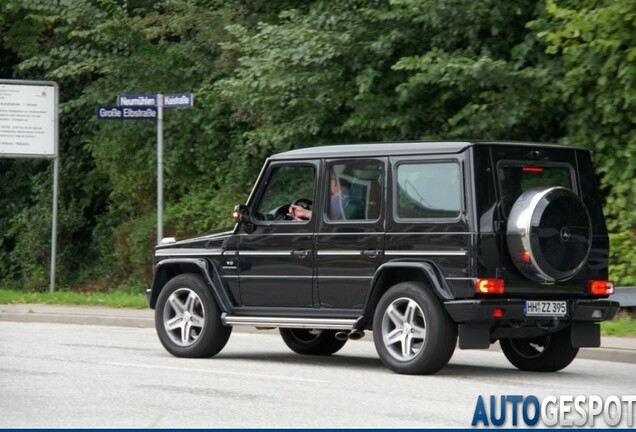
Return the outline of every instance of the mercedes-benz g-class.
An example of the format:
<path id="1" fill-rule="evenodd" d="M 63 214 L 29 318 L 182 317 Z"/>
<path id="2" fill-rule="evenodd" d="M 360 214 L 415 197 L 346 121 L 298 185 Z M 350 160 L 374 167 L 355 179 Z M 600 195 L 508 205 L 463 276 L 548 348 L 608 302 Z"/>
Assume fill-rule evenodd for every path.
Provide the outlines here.
<path id="1" fill-rule="evenodd" d="M 284 341 L 295 353 L 328 356 L 371 329 L 380 360 L 396 373 L 431 374 L 447 365 L 459 341 L 459 349 L 485 349 L 498 340 L 507 359 L 520 370 L 557 371 L 569 365 L 581 347 L 600 346 L 599 322 L 613 318 L 619 304 L 606 299 L 615 288 L 608 280 L 609 241 L 590 152 L 581 148 L 523 143 L 481 142 L 413 142 L 327 146 L 288 151 L 268 158 L 245 205 L 234 208 L 235 226 L 231 231 L 175 242 L 169 238 L 155 249 L 155 277 L 148 295 L 149 307 L 156 309 L 156 331 L 167 351 L 178 357 L 206 357 L 216 355 L 227 343 L 233 326 L 247 325 L 259 328 L 279 328 Z"/>

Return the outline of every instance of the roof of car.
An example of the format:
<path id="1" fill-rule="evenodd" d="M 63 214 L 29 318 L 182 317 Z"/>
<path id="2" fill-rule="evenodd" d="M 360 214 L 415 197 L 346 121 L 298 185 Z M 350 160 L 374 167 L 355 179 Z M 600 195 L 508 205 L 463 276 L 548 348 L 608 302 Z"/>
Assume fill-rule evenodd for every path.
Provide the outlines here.
<path id="1" fill-rule="evenodd" d="M 416 142 L 369 143 L 337 145 L 330 145 L 306 148 L 293 150 L 273 155 L 270 159 L 276 160 L 285 159 L 300 159 L 342 157 L 363 157 L 380 156 L 430 154 L 437 154 L 460 153 L 470 146 L 481 145 L 494 145 L 523 146 L 576 149 L 581 150 L 581 148 L 569 147 L 558 145 L 521 142 L 465 141 L 420 141 Z"/>

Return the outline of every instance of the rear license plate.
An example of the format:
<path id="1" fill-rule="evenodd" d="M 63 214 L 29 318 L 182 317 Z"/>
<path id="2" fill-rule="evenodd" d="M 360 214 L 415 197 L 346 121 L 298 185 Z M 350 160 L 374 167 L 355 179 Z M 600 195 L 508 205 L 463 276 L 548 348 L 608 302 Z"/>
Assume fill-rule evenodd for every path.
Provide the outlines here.
<path id="1" fill-rule="evenodd" d="M 559 317 L 567 316 L 567 301 L 540 301 L 526 301 L 524 312 L 525 316 L 536 316 Z"/>

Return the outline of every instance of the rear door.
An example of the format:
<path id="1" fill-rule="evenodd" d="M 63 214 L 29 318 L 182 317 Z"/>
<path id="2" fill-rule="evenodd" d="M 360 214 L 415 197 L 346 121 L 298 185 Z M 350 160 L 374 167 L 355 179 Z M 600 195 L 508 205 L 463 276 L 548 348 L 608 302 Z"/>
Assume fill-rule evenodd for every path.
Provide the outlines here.
<path id="1" fill-rule="evenodd" d="M 386 158 L 371 158 L 363 160 L 337 159 L 326 161 L 322 185 L 323 209 L 319 222 L 320 226 L 317 237 L 317 279 L 320 307 L 328 309 L 354 310 L 359 311 L 363 306 L 376 270 L 383 262 L 385 210 Z"/>
<path id="2" fill-rule="evenodd" d="M 499 204 L 497 208 L 500 222 L 498 236 L 499 248 L 501 252 L 500 277 L 506 279 L 506 291 L 510 293 L 526 294 L 574 294 L 583 295 L 585 290 L 585 281 L 598 275 L 594 267 L 587 265 L 572 279 L 554 284 L 541 284 L 528 279 L 519 272 L 512 259 L 508 244 L 507 232 L 510 212 L 517 199 L 525 192 L 541 188 L 557 186 L 569 189 L 581 198 L 590 214 L 592 223 L 593 237 L 589 261 L 595 266 L 607 268 L 607 237 L 599 204 L 583 192 L 582 183 L 588 184 L 594 181 L 594 172 L 589 168 L 586 175 L 590 178 L 580 179 L 578 172 L 589 159 L 579 157 L 576 150 L 567 148 L 493 145 L 490 150 L 495 176 Z M 571 241 L 559 238 L 560 230 L 542 229 L 541 241 L 546 243 L 549 238 L 553 249 L 550 258 L 554 262 Z M 542 219 L 547 225 L 551 225 L 551 221 Z M 564 208 L 561 213 L 566 213 L 570 209 Z M 563 260 L 572 258 L 564 255 Z M 572 221 L 577 217 L 573 214 Z"/>

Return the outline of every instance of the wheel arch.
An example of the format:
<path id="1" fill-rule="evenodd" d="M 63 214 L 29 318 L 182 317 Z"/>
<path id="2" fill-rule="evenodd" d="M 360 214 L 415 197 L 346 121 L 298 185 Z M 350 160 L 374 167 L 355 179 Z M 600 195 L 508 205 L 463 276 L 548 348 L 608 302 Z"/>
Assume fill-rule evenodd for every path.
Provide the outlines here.
<path id="1" fill-rule="evenodd" d="M 412 281 L 415 282 L 421 282 L 431 287 L 431 289 L 440 301 L 451 300 L 456 298 L 444 278 L 441 269 L 433 263 L 428 261 L 420 262 L 389 262 L 382 265 L 378 268 L 372 280 L 370 292 L 365 302 L 363 309 L 363 320 L 365 324 L 372 320 L 374 312 L 381 297 L 390 287 L 400 282 Z"/>
<path id="2" fill-rule="evenodd" d="M 212 293 L 214 298 L 222 312 L 231 312 L 232 308 L 231 302 L 225 290 L 215 264 L 201 258 L 168 258 L 158 263 L 155 270 L 149 301 L 149 305 L 151 309 L 155 308 L 159 294 L 167 282 L 176 276 L 187 273 L 193 273 L 201 276 Z"/>

